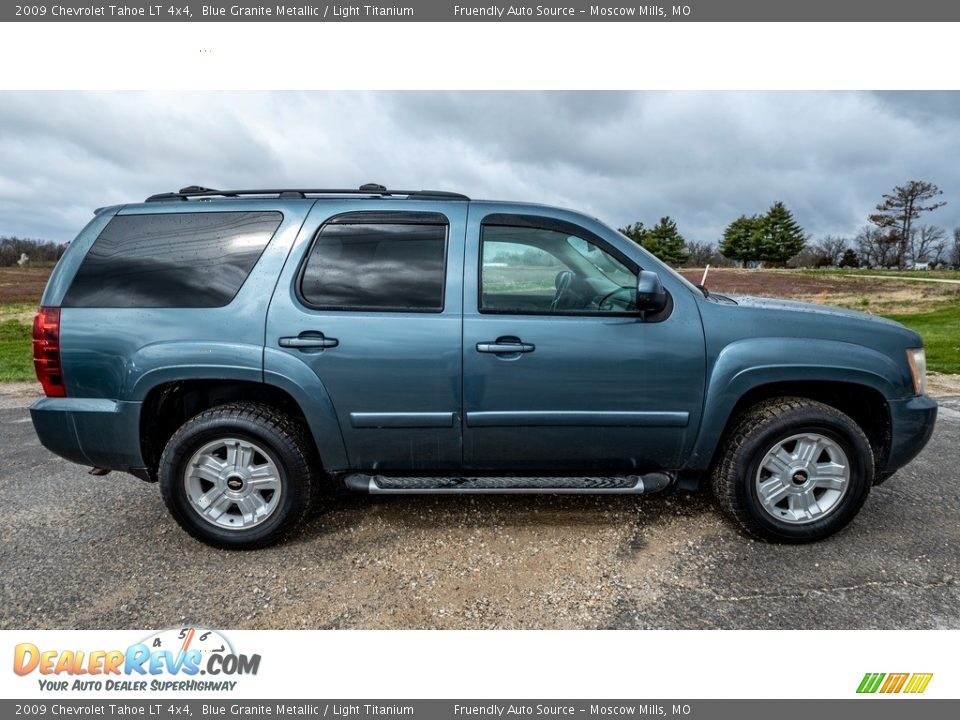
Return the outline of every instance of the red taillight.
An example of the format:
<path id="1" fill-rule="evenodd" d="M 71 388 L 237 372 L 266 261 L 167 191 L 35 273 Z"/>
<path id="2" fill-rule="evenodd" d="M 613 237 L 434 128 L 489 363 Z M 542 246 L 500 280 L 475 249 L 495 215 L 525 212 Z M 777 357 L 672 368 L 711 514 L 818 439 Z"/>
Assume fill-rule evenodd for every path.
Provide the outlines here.
<path id="1" fill-rule="evenodd" d="M 41 307 L 35 317 L 33 327 L 33 355 L 36 374 L 42 386 L 45 393 L 48 397 L 62 397 L 66 396 L 60 358 L 60 315 L 61 311 L 59 307 Z"/>

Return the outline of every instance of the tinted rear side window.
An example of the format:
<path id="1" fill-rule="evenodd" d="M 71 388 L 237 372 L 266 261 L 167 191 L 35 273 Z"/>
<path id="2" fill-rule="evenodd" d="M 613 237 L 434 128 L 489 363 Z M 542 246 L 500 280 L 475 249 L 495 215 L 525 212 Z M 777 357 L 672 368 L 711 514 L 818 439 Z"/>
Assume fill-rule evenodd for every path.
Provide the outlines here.
<path id="1" fill-rule="evenodd" d="M 229 303 L 241 287 L 282 220 L 280 212 L 205 212 L 118 216 L 113 218 L 92 245 L 64 299 L 64 306 L 71 307 L 220 307 Z"/>
<path id="2" fill-rule="evenodd" d="M 441 312 L 443 308 L 447 227 L 446 223 L 403 222 L 401 217 L 370 222 L 339 219 L 324 226 L 318 234 L 304 269 L 301 282 L 301 296 L 305 303 L 318 309 L 386 311 Z"/>

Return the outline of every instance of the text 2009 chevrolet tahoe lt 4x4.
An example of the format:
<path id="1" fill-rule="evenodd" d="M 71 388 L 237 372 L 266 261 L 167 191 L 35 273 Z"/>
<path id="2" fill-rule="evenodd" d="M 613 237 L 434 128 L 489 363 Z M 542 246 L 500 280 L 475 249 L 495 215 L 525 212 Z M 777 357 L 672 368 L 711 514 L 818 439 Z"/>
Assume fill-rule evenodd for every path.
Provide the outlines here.
<path id="1" fill-rule="evenodd" d="M 925 395 L 922 338 L 897 323 L 829 307 L 711 294 L 693 285 L 618 232 L 582 214 L 538 205 L 477 201 L 453 193 L 388 191 L 377 184 L 355 190 L 214 190 L 195 187 L 100 211 L 71 245 L 49 280 L 34 327 L 35 365 L 47 396 L 30 408 L 36 431 L 46 447 L 71 461 L 159 481 L 164 500 L 179 525 L 201 540 L 222 547 L 263 547 L 292 532 L 332 482 L 372 494 L 513 492 L 646 493 L 673 485 L 710 485 L 722 509 L 748 533 L 772 541 L 799 542 L 823 538 L 845 526 L 859 511 L 872 487 L 911 460 L 931 437 L 937 404 Z"/>

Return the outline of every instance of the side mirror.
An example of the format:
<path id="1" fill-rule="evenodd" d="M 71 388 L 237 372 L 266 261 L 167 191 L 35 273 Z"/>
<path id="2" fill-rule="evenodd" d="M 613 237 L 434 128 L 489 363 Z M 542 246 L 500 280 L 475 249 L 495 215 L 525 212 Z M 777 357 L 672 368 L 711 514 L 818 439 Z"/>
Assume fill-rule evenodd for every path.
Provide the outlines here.
<path id="1" fill-rule="evenodd" d="M 667 295 L 656 272 L 641 270 L 637 282 L 637 307 L 638 311 L 656 313 L 661 311 L 667 306 Z"/>

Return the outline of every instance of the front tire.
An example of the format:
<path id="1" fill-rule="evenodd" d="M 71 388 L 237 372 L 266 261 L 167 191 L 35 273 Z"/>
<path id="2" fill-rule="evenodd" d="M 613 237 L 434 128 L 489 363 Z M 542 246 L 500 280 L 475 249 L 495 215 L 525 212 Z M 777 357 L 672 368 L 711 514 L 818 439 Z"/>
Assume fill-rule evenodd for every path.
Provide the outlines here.
<path id="1" fill-rule="evenodd" d="M 271 406 L 255 403 L 232 403 L 207 410 L 185 422 L 170 439 L 162 454 L 158 470 L 161 494 L 169 510 L 180 526 L 197 539 L 211 546 L 230 549 L 252 549 L 270 546 L 290 535 L 306 519 L 318 481 L 317 464 L 303 426 Z"/>
<path id="2" fill-rule="evenodd" d="M 873 482 L 874 458 L 870 443 L 860 427 L 849 417 L 835 408 L 806 398 L 787 397 L 764 401 L 750 409 L 735 421 L 712 477 L 713 490 L 721 509 L 747 533 L 762 540 L 784 543 L 802 543 L 823 539 L 842 529 L 856 516 L 865 501 Z"/>

